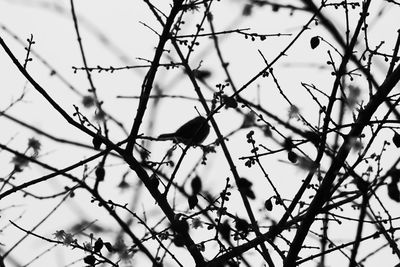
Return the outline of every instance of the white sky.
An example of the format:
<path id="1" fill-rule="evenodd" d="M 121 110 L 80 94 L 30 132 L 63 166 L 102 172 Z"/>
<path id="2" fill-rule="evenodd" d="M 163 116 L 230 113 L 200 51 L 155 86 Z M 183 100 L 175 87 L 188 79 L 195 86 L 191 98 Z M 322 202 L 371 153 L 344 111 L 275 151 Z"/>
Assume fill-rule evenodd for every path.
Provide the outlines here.
<path id="1" fill-rule="evenodd" d="M 72 66 L 83 67 L 70 12 L 69 1 L 46 1 L 0 0 L 0 27 L 4 26 L 24 41 L 32 34 L 35 42 L 32 49 L 43 58 L 79 91 L 80 95 L 73 92 L 55 76 L 49 76 L 50 72 L 34 55 L 27 69 L 40 85 L 72 116 L 76 104 L 89 119 L 93 117 L 95 109 L 85 109 L 81 103 L 81 96 L 86 95 L 89 86 L 84 71 L 73 73 Z M 130 1 L 78 0 L 75 4 L 86 54 L 89 66 L 118 67 L 127 65 L 148 64 L 137 58 L 152 59 L 158 37 L 149 27 L 160 33 L 161 28 L 143 1 Z M 252 17 L 241 17 L 244 1 L 224 1 L 214 2 L 212 9 L 216 31 L 250 28 L 249 32 L 264 34 L 286 33 L 293 36 L 269 37 L 264 41 L 251 41 L 236 33 L 219 37 L 221 47 L 235 83 L 239 88 L 266 66 L 258 51 L 270 62 L 285 48 L 312 15 L 299 10 L 290 17 L 288 9 L 273 13 L 270 7 L 254 7 Z M 339 56 L 324 42 L 315 50 L 310 49 L 309 40 L 317 34 L 334 45 L 334 38 L 320 26 L 313 24 L 274 67 L 274 73 L 286 95 L 299 108 L 302 115 L 315 127 L 318 123 L 318 107 L 301 85 L 301 82 L 313 84 L 326 93 L 330 92 L 333 79 L 326 64 L 329 58 L 326 50 L 331 50 L 338 65 Z M 27 84 L 5 53 L 0 49 L 0 111 L 5 108 L 25 90 L 24 101 L 10 108 L 10 114 L 58 137 L 91 144 L 91 138 L 68 125 L 31 86 Z M 94 82 L 106 109 L 129 130 L 136 111 L 138 100 L 116 98 L 120 95 L 126 96 L 139 95 L 146 69 L 116 71 L 112 74 L 92 72 Z M 0 116 L 0 142 L 20 151 L 25 149 L 28 138 L 34 136 L 42 142 L 41 160 L 58 168 L 63 168 L 92 155 L 93 151 L 60 144 L 26 130 Z M 155 108 L 150 100 L 145 121 L 140 132 L 156 138 L 160 133 L 174 131 L 184 122 L 197 115 L 194 105 L 204 114 L 201 104 L 190 101 L 167 99 Z M 112 228 L 115 224 L 102 209 L 91 203 L 86 193 L 80 190 L 75 198 L 65 203 L 37 232 L 50 238 L 56 230 L 65 229 L 81 219 L 97 220 L 100 225 Z M 11 219 L 27 229 L 38 223 L 60 200 L 39 201 L 30 197 L 21 198 L 21 194 L 15 194 L 0 201 L 0 209 L 15 205 L 12 209 L 2 211 L 0 227 L 6 226 Z M 373 1 L 369 19 L 369 43 L 372 50 L 384 40 L 381 52 L 390 54 L 397 36 L 399 7 L 393 6 L 382 10 L 383 17 L 376 17 L 385 1 Z M 250 129 L 240 131 L 230 138 L 228 145 L 240 175 L 253 181 L 258 199 L 250 203 L 255 211 L 261 208 L 264 200 L 274 194 L 259 169 L 249 169 L 237 158 L 250 154 L 251 147 L 246 143 L 245 136 Z M 287 161 L 285 153 L 261 159 L 270 177 L 285 199 L 291 199 L 307 173 Z M 241 94 L 247 99 L 258 102 L 286 122 L 289 106 L 279 93 L 271 78 L 260 78 Z M 100 187 L 105 198 L 115 199 L 120 203 L 131 203 L 137 181 L 136 175 L 132 172 L 127 176 L 132 189 L 122 192 L 116 186 L 128 168 L 115 158 L 111 158 L 107 163 L 107 181 Z M 216 196 L 224 188 L 226 176 L 234 180 L 219 148 L 217 154 L 209 155 L 208 164 L 195 171 L 202 179 L 204 188 Z M 191 67 L 212 70 L 212 75 L 206 82 L 213 88 L 226 79 L 221 68 L 211 39 L 202 37 L 190 61 Z M 190 96 L 196 96 L 190 82 L 180 69 L 167 70 L 160 68 L 155 81 L 163 93 Z M 28 266 L 64 266 L 86 255 L 82 252 L 65 247 L 57 247 Z M 10 255 L 21 264 L 25 264 L 51 245 L 30 236 Z M 235 111 L 224 109 L 215 117 L 225 135 L 241 125 L 242 119 Z M 141 217 L 144 208 L 149 222 L 160 217 L 160 211 L 146 192 L 141 192 L 137 212 Z M 331 224 L 330 232 L 339 234 L 337 244 L 350 241 L 355 235 L 355 223 L 347 222 L 343 225 Z M 31 190 L 43 196 L 58 191 L 71 183 L 63 177 L 59 177 Z M 177 181 L 183 181 L 201 155 L 200 149 L 191 149 L 178 174 Z M 24 234 L 9 225 L 0 236 L 3 252 Z M 399 261 L 389 251 L 366 261 L 366 266 L 392 266 Z M 1 28 L 0 35 L 22 63 L 25 57 L 25 49 Z M 17 184 L 45 175 L 49 172 L 31 165 L 27 170 L 15 176 Z M 152 151 L 151 160 L 161 161 L 171 142 L 156 142 L 148 147 Z M 181 34 L 192 33 L 202 13 L 189 13 Z M 380 58 L 374 61 L 373 73 L 380 83 L 384 77 L 388 63 Z M 399 154 L 392 144 L 383 155 L 382 167 L 389 167 Z M 2 178 L 11 171 L 11 155 L 3 151 L 0 156 Z M 343 10 L 330 7 L 329 14 L 344 33 Z M 327 257 L 327 266 L 341 266 L 348 261 L 338 252 Z M 384 239 L 378 239 L 361 244 L 360 258 L 369 253 Z M 228 206 L 233 214 L 243 214 L 242 205 L 235 192 Z M 110 140 L 117 142 L 126 137 L 122 131 L 110 122 Z M 256 131 L 256 141 L 271 149 L 280 148 L 277 144 L 265 138 L 260 131 Z M 362 100 L 368 101 L 368 90 L 363 79 L 356 77 L 354 84 L 362 86 Z M 397 203 L 386 199 L 386 192 L 380 192 L 392 215 L 396 216 Z M 158 1 L 156 6 L 168 14 L 170 1 Z M 161 62 L 179 59 L 168 42 L 167 48 L 172 51 Z M 350 24 L 353 30 L 359 11 L 350 10 Z M 187 209 L 186 199 L 178 197 L 177 210 Z M 381 136 L 372 150 L 379 153 L 385 138 Z M 269 215 L 278 220 L 283 208 L 277 208 Z M 350 208 L 344 212 L 354 218 L 358 218 L 358 211 Z M 190 260 L 185 253 L 178 253 L 179 258 L 190 265 Z M 202 84 L 202 90 L 208 99 L 212 99 L 212 93 Z M 307 240 L 307 245 L 320 245 L 314 236 Z M 149 263 L 138 255 L 133 262 L 138 264 Z M 313 158 L 315 151 L 311 145 L 304 148 Z M 84 171 L 82 167 L 72 171 L 74 175 L 81 176 Z M 216 137 L 213 131 L 205 143 L 212 142 Z M 365 235 L 372 233 L 376 229 L 366 226 Z M 301 123 L 291 120 L 294 125 L 306 129 Z M 387 141 L 392 135 L 392 131 L 386 129 Z M 261 266 L 257 255 L 253 266 Z M 310 262 L 301 266 L 316 266 L 317 262 Z M 297 6 L 302 6 L 298 1 L 288 1 Z M 363 172 L 367 168 L 365 163 L 358 171 Z M 358 48 L 362 52 L 363 44 L 361 39 Z M 91 171 L 98 160 L 88 166 Z M 285 134 L 289 134 L 288 130 L 278 127 Z M 136 233 L 140 236 L 144 232 L 139 228 Z M 89 239 L 80 236 L 80 243 Z M 313 230 L 318 230 L 320 226 L 315 223 Z M 317 253 L 318 249 L 310 249 L 311 253 Z M 233 93 L 228 86 L 226 93 Z M 195 238 L 203 238 L 200 232 Z M 147 128 L 152 122 L 154 129 Z M 73 266 L 82 266 L 81 261 Z M 315 64 L 326 69 L 318 69 Z M 173 159 L 178 160 L 178 152 Z M 327 158 L 323 164 L 331 162 Z M 13 266 L 10 261 L 5 266 Z M 251 262 L 253 257 L 246 256 Z M 275 252 L 274 259 L 279 259 Z"/>

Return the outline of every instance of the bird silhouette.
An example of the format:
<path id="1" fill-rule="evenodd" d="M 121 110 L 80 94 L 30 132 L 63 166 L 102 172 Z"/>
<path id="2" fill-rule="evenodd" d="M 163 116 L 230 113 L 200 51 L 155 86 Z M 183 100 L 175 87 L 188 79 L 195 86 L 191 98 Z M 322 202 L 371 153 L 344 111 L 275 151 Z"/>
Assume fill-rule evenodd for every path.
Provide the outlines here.
<path id="1" fill-rule="evenodd" d="M 173 133 L 162 134 L 157 138 L 160 140 L 172 140 L 176 142 L 185 144 L 186 145 L 192 144 L 193 145 L 199 145 L 205 140 L 208 135 L 210 131 L 210 127 L 207 122 L 206 118 L 201 116 L 197 116 L 184 124 Z"/>

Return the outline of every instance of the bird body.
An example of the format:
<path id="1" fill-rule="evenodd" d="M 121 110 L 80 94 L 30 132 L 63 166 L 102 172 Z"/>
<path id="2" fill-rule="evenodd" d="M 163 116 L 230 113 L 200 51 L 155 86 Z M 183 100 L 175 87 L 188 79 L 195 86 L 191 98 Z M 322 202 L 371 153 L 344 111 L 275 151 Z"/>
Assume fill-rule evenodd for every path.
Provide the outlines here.
<path id="1" fill-rule="evenodd" d="M 182 143 L 186 145 L 192 144 L 195 145 L 201 144 L 205 140 L 208 135 L 210 131 L 210 127 L 207 122 L 206 117 L 198 116 L 193 119 L 189 121 L 184 124 L 173 133 L 162 134 L 157 138 L 160 140 L 174 140 L 175 142 Z"/>

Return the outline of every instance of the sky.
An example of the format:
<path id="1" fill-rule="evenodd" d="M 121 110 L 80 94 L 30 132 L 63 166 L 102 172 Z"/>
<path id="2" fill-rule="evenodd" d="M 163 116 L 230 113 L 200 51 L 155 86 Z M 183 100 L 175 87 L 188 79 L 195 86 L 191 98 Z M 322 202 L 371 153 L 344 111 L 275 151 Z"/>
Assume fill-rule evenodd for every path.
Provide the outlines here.
<path id="1" fill-rule="evenodd" d="M 272 62 L 286 47 L 291 46 L 273 66 L 276 83 L 272 76 L 258 78 L 240 94 L 248 100 L 261 105 L 268 111 L 304 131 L 309 128 L 300 121 L 290 117 L 290 103 L 299 108 L 300 114 L 315 128 L 321 123 L 320 107 L 305 88 L 306 84 L 319 89 L 313 93 L 325 104 L 334 79 L 327 61 L 339 62 L 341 51 L 335 51 L 336 41 L 317 21 L 313 21 L 292 46 L 290 44 L 312 16 L 309 12 L 284 8 L 274 11 L 270 5 L 252 7 L 250 16 L 243 15 L 247 1 L 213 1 L 211 9 L 216 32 L 237 31 L 218 35 L 221 50 L 236 88 L 244 86 L 266 66 L 266 62 Z M 27 40 L 32 37 L 31 61 L 27 63 L 27 70 L 55 101 L 71 116 L 78 110 L 97 127 L 101 125 L 95 119 L 97 109 L 84 107 L 82 98 L 90 94 L 86 73 L 82 70 L 83 64 L 72 19 L 70 1 L 52 0 L 0 0 L 0 36 L 21 63 L 25 61 Z M 88 66 L 105 68 L 147 65 L 152 60 L 162 28 L 143 1 L 129 1 L 81 0 L 74 3 Z M 25 234 L 10 225 L 8 219 L 30 229 L 54 210 L 52 214 L 36 231 L 50 239 L 56 231 L 69 229 L 83 220 L 93 221 L 105 229 L 104 237 L 112 239 L 111 229 L 116 226 L 107 213 L 95 205 L 83 190 L 78 190 L 75 196 L 60 203 L 60 198 L 40 199 L 14 194 L 0 202 L 2 232 L 0 251 L 6 251 Z M 4 51 L 0 50 L 1 91 L 0 108 L 15 118 L 28 123 L 55 137 L 91 145 L 91 138 L 68 124 L 21 75 Z M 90 72 L 100 100 L 104 102 L 102 107 L 124 127 L 109 121 L 109 138 L 114 142 L 122 141 L 130 130 L 136 112 L 140 91 L 148 67 Z M 263 202 L 275 193 L 259 169 L 248 169 L 240 158 L 251 154 L 246 135 L 252 128 L 255 132 L 255 139 L 266 151 L 280 149 L 281 145 L 261 132 L 263 122 L 256 122 L 260 127 L 239 129 L 243 123 L 243 115 L 232 109 L 223 109 L 214 116 L 223 134 L 229 136 L 227 143 L 239 173 L 253 182 L 257 199 L 250 202 L 254 209 L 269 222 L 279 219 L 284 209 L 276 208 L 273 213 L 264 213 Z M 139 215 L 148 219 L 149 226 L 156 223 L 163 216 L 147 192 L 141 189 L 137 177 L 118 157 L 110 156 L 106 164 L 107 179 L 100 188 L 105 198 L 134 206 Z M 58 142 L 27 129 L 3 116 L 0 120 L 1 125 L 0 142 L 20 151 L 25 151 L 30 137 L 41 142 L 40 160 L 58 168 L 63 168 L 93 155 L 94 150 Z M 150 99 L 139 133 L 154 138 L 164 132 L 172 132 L 185 122 L 205 111 L 199 102 L 182 98 Z M 200 148 L 189 150 L 176 178 L 190 191 L 189 181 L 196 175 L 201 177 L 204 190 L 217 197 L 223 189 L 227 178 L 233 179 L 220 147 L 215 154 L 208 154 L 207 163 L 192 171 L 202 157 Z M 50 249 L 28 266 L 81 266 L 82 262 L 70 264 L 86 255 L 64 246 L 54 246 L 34 237 L 28 237 L 10 253 L 6 266 L 23 266 L 42 252 Z M 371 50 L 378 48 L 381 53 L 391 54 L 397 35 L 398 6 L 384 1 L 373 1 L 370 11 L 367 40 Z M 211 71 L 211 76 L 200 84 L 206 100 L 212 100 L 218 84 L 226 84 L 226 78 L 211 37 L 199 37 L 199 42 L 189 60 L 192 69 Z M 291 200 L 308 172 L 289 162 L 285 153 L 277 153 L 260 160 L 267 169 L 268 176 L 287 201 Z M 167 69 L 160 66 L 153 90 L 159 90 L 162 94 L 189 97 L 197 97 L 182 68 Z M 63 177 L 58 177 L 32 189 L 33 193 L 45 196 L 58 192 L 73 184 Z M 355 234 L 355 224 L 347 221 L 344 225 L 333 222 L 329 231 L 336 234 L 337 244 L 351 240 Z M 171 142 L 148 142 L 143 145 L 151 152 L 151 161 L 160 162 L 172 146 Z M 15 183 L 19 184 L 50 173 L 30 163 L 25 171 L 15 176 Z M 188 12 L 179 35 L 193 34 L 204 13 Z M 346 28 L 344 9 L 331 6 L 324 11 L 343 34 Z M 373 59 L 373 73 L 379 83 L 385 78 L 388 63 L 381 55 Z M 358 103 L 368 102 L 369 92 L 365 78 L 355 72 L 353 86 L 361 88 Z M 372 267 L 379 263 L 392 267 L 397 263 L 394 255 L 383 252 L 365 263 Z M 93 181 L 98 160 L 72 171 L 74 175 Z M 398 152 L 392 145 L 386 148 L 381 165 L 373 166 L 375 175 L 379 167 L 386 168 L 392 165 Z M 6 177 L 13 167 L 13 155 L 2 150 L 0 161 L 3 167 L 1 177 Z M 244 210 L 236 191 L 227 205 L 232 214 L 243 214 Z M 160 63 L 179 62 L 179 57 L 169 42 Z M 383 134 L 370 150 L 380 154 L 385 139 L 389 140 L 393 134 L 392 129 L 384 129 Z M 331 253 L 327 259 L 327 266 L 347 265 L 347 259 L 339 253 Z M 278 127 L 273 137 L 282 144 L 283 140 L 278 133 L 289 137 L 292 133 L 267 117 L 269 125 Z M 349 9 L 349 28 L 354 29 L 359 16 L 360 9 Z M 360 254 L 365 255 L 371 252 L 370 246 L 379 246 L 382 239 L 362 244 Z M 178 196 L 174 201 L 177 211 L 187 212 L 186 199 Z M 311 236 L 308 240 L 310 254 L 317 252 L 318 236 Z M 170 1 L 159 1 L 156 8 L 168 15 L 170 8 Z M 365 39 L 359 39 L 355 53 L 358 57 L 365 48 Z M 395 218 L 396 203 L 386 197 L 385 202 Z M 315 157 L 315 148 L 311 145 L 301 147 L 311 158 Z M 317 35 L 322 42 L 314 50 L 310 46 L 310 40 Z M 357 219 L 358 211 L 348 207 L 343 213 Z M 148 261 L 138 254 L 131 263 L 141 264 Z M 118 188 L 125 173 L 129 189 Z M 172 152 L 171 158 L 177 163 L 180 153 L 179 148 Z M 180 259 L 190 265 L 191 259 L 184 253 L 179 253 Z M 348 109 L 344 122 L 352 122 L 352 109 Z M 212 143 L 217 137 L 212 130 L 205 143 Z M 251 33 L 266 35 L 265 41 L 257 37 L 252 42 Z M 224 89 L 225 94 L 232 95 L 233 84 Z M 89 242 L 90 236 L 79 236 L 79 242 Z M 360 173 L 368 169 L 368 162 L 360 165 Z M 206 255 L 212 257 L 214 248 L 210 244 Z M 303 6 L 301 1 L 287 1 L 297 7 Z M 259 258 L 254 256 L 254 266 L 262 266 Z M 140 225 L 134 230 L 140 235 L 145 234 Z M 317 261 L 311 261 L 300 266 L 316 266 Z M 171 174 L 172 167 L 163 166 L 162 170 Z M 376 229 L 366 225 L 366 235 Z M 351 163 L 358 155 L 354 151 L 349 158 Z M 324 158 L 322 164 L 329 167 L 330 159 Z M 385 113 L 385 109 L 377 111 L 377 117 Z M 241 108 L 242 112 L 250 114 L 249 108 Z M 203 231 L 193 235 L 200 240 Z M 211 30 L 206 22 L 205 33 Z M 349 181 L 350 190 L 356 187 Z M 313 229 L 318 230 L 320 225 L 315 224 Z M 248 259 L 253 260 L 254 251 Z M 277 244 L 284 246 L 284 240 Z M 313 192 L 306 194 L 312 198 Z M 188 49 L 182 45 L 186 54 Z"/>

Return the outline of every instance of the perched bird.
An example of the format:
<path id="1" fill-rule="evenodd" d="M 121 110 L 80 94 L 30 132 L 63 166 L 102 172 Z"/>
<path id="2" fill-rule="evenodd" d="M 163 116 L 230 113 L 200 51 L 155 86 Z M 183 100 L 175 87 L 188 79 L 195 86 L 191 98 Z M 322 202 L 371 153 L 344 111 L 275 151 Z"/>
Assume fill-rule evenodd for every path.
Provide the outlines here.
<path id="1" fill-rule="evenodd" d="M 207 122 L 206 118 L 202 117 L 203 116 L 198 116 L 182 125 L 182 126 L 173 133 L 161 134 L 157 139 L 164 140 L 174 140 L 175 142 L 182 143 L 186 145 L 193 144 L 191 145 L 196 145 L 200 144 L 205 140 L 208 135 L 210 131 L 210 127 Z"/>

